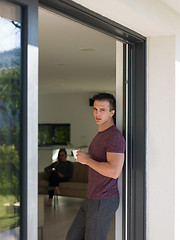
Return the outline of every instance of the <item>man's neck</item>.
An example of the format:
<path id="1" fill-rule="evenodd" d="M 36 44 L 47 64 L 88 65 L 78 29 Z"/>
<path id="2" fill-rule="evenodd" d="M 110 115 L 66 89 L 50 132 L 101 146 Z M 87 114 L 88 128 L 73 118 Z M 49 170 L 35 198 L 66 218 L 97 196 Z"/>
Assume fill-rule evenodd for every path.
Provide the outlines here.
<path id="1" fill-rule="evenodd" d="M 99 133 L 100 132 L 104 131 L 115 124 L 114 123 L 112 120 L 112 122 L 105 124 L 99 125 L 98 128 Z"/>

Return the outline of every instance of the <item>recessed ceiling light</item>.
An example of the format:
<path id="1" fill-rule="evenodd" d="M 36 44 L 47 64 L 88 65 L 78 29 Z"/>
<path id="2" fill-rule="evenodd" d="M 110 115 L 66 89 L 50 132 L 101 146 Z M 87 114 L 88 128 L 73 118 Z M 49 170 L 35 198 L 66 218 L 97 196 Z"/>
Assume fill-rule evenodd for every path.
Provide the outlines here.
<path id="1" fill-rule="evenodd" d="M 81 51 L 95 51 L 95 49 L 91 48 L 80 48 Z"/>
<path id="2" fill-rule="evenodd" d="M 65 66 L 67 64 L 63 63 L 56 63 L 56 65 L 61 66 Z"/>

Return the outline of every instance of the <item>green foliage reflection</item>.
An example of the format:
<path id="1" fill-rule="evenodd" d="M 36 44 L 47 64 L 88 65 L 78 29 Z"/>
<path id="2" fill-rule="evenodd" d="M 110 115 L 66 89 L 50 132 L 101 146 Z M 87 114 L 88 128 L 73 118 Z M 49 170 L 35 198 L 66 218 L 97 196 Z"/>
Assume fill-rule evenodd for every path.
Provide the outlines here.
<path id="1" fill-rule="evenodd" d="M 20 183 L 19 179 L 20 173 L 19 145 L 20 119 L 20 67 L 19 66 L 15 67 L 6 67 L 0 69 L 0 233 L 10 228 L 15 228 L 13 227 L 19 226 L 19 206 L 18 208 L 18 212 L 16 212 L 14 203 L 19 204 L 20 200 Z"/>
<path id="2" fill-rule="evenodd" d="M 19 172 L 19 157 L 18 153 L 13 145 L 9 146 L 4 145 L 0 146 L 0 192 L 2 195 L 6 195 L 13 194 L 13 195 L 18 197 L 19 195 L 19 178 L 18 180 Z"/>
<path id="3" fill-rule="evenodd" d="M 0 97 L 2 101 L 5 104 L 4 109 L 1 105 L 2 110 L 4 110 L 6 111 L 7 109 L 11 112 L 9 112 L 13 117 L 16 116 L 17 112 L 19 111 L 20 95 L 20 86 L 19 82 L 20 72 L 20 68 L 19 66 L 17 67 L 1 68 L 0 73 Z"/>
<path id="4" fill-rule="evenodd" d="M 0 133 L 0 145 L 4 144 L 9 145 L 15 144 L 15 147 L 18 147 L 19 133 L 19 122 L 20 100 L 20 68 L 19 66 L 15 68 L 11 67 L 7 68 L 2 68 L 0 71 L 0 116 L 1 120 Z"/>
<path id="5" fill-rule="evenodd" d="M 19 212 L 15 210 L 14 203 L 18 201 L 17 200 L 13 195 L 6 195 L 6 196 L 0 195 L 0 233 L 6 231 L 6 230 L 14 228 L 20 225 L 20 221 Z"/>

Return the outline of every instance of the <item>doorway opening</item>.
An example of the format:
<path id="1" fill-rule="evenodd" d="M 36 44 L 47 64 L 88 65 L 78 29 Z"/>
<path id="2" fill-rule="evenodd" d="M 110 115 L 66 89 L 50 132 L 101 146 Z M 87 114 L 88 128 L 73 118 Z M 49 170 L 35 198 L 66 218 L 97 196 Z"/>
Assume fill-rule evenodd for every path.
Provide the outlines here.
<path id="1" fill-rule="evenodd" d="M 39 57 L 40 61 L 39 68 L 39 128 L 43 126 L 43 130 L 39 131 L 38 168 L 38 173 L 43 172 L 45 167 L 57 160 L 57 153 L 60 148 L 65 148 L 67 152 L 67 161 L 76 162 L 72 154 L 73 150 L 80 149 L 88 153 L 88 148 L 93 138 L 97 133 L 98 129 L 93 116 L 93 107 L 91 104 L 91 97 L 99 92 L 107 92 L 113 94 L 121 104 L 118 104 L 117 113 L 117 125 L 122 131 L 123 109 L 123 43 L 107 35 L 64 17 L 47 9 L 39 7 Z M 44 240 L 48 239 L 53 234 L 53 239 L 64 239 L 77 210 L 81 203 L 83 198 L 81 193 L 77 194 L 76 198 L 72 197 L 70 198 L 67 190 L 64 196 L 58 197 L 59 201 L 50 209 L 45 206 L 44 211 L 44 225 Z M 70 138 L 62 144 L 58 144 L 52 141 L 52 136 L 47 136 L 49 133 L 49 127 L 62 124 L 69 125 Z M 111 224 L 108 239 L 115 240 L 115 216 Z M 47 195 L 44 195 L 44 201 L 47 201 Z M 118 56 L 116 53 L 118 48 Z"/>

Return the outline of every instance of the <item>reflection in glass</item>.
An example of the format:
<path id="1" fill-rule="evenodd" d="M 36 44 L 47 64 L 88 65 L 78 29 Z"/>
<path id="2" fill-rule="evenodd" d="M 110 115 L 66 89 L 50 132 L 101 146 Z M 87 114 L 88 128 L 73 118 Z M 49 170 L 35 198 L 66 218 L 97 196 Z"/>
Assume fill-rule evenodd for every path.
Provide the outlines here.
<path id="1" fill-rule="evenodd" d="M 20 41 L 21 35 L 21 24 L 19 20 L 20 16 L 20 7 L 1 1 L 0 2 L 0 54 L 0 239 L 20 239 L 19 233 L 20 219 L 20 162 L 19 150 L 20 128 L 20 73 L 21 51 Z M 6 13 L 5 9 L 11 10 Z"/>

